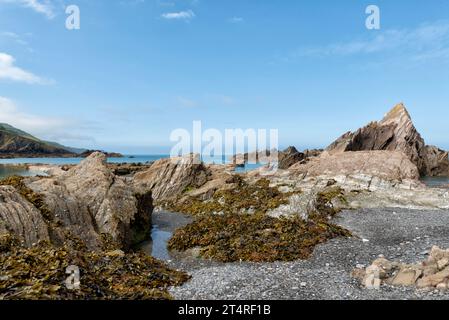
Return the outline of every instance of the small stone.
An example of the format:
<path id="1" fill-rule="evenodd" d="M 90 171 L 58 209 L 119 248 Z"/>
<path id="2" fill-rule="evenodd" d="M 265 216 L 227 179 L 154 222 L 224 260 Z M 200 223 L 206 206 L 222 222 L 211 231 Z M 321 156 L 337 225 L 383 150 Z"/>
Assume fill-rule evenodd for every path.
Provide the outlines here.
<path id="1" fill-rule="evenodd" d="M 449 266 L 449 259 L 447 258 L 443 258 L 439 260 L 438 259 L 437 266 L 439 270 L 443 270 L 448 264 Z"/>
<path id="2" fill-rule="evenodd" d="M 301 282 L 300 285 L 302 287 L 306 287 L 307 285 L 307 283 L 305 282 Z"/>
<path id="3" fill-rule="evenodd" d="M 448 289 L 448 285 L 445 283 L 441 283 L 439 284 L 435 287 L 439 290 L 444 291 Z"/>
<path id="4" fill-rule="evenodd" d="M 393 285 L 402 286 L 409 286 L 414 285 L 416 281 L 422 273 L 423 272 L 419 270 L 415 270 L 406 268 L 399 271 L 399 272 L 395 277 L 392 282 Z"/>

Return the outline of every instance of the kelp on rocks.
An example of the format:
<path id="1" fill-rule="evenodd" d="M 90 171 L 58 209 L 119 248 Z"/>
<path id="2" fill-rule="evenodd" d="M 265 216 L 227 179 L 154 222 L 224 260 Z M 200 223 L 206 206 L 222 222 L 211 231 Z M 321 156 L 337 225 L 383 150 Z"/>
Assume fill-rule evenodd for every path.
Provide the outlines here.
<path id="1" fill-rule="evenodd" d="M 181 229 L 177 230 L 169 242 L 169 249 L 183 251 L 197 247 L 201 247 L 201 257 L 210 258 L 223 262 L 248 261 L 258 262 L 291 261 L 299 259 L 307 259 L 312 253 L 315 246 L 328 240 L 340 236 L 350 236 L 350 233 L 342 228 L 331 223 L 324 217 L 315 216 L 307 221 L 299 217 L 278 219 L 262 214 L 230 214 L 221 215 L 206 215 L 199 217 L 191 224 Z"/>
<path id="2" fill-rule="evenodd" d="M 180 212 L 197 216 L 215 213 L 226 214 L 235 214 L 244 212 L 255 213 L 265 213 L 273 209 L 277 208 L 281 205 L 288 204 L 290 196 L 294 194 L 293 192 L 287 193 L 283 193 L 276 187 L 270 187 L 270 182 L 266 179 L 261 179 L 252 185 L 248 183 L 241 177 L 237 175 L 233 178 L 235 187 L 231 189 L 221 190 L 216 191 L 210 200 L 204 201 L 199 198 L 191 197 L 183 201 L 175 201 L 174 203 L 164 204 L 166 208 L 176 212 Z"/>
<path id="3" fill-rule="evenodd" d="M 9 235 L 1 235 L 0 240 L 0 299 L 126 299 L 170 299 L 167 288 L 174 285 L 179 285 L 190 279 L 187 274 L 170 269 L 161 262 L 142 253 L 125 254 L 119 250 L 110 251 L 92 252 L 81 250 L 74 250 L 73 246 L 55 247 L 43 241 L 29 249 L 16 246 Z M 69 290 L 65 284 L 67 277 L 66 268 L 72 265 L 79 267 L 81 285 L 79 290 Z"/>
<path id="4" fill-rule="evenodd" d="M 315 246 L 328 240 L 340 236 L 350 236 L 349 231 L 331 223 L 328 218 L 336 214 L 339 210 L 333 206 L 333 201 L 345 202 L 343 189 L 335 186 L 327 187 L 316 195 L 315 208 L 312 212 L 307 213 L 309 218 L 305 220 L 301 218 L 302 214 L 278 219 L 267 215 L 269 211 L 287 203 L 294 192 L 284 193 L 280 192 L 277 187 L 270 187 L 270 182 L 266 179 L 262 179 L 253 184 L 249 184 L 240 178 L 236 188 L 229 190 L 217 191 L 208 202 L 193 198 L 176 205 L 172 209 L 176 211 L 193 215 L 197 217 L 195 221 L 189 225 L 176 231 L 169 243 L 169 249 L 181 251 L 201 247 L 201 257 L 215 259 L 223 262 L 248 261 L 260 262 L 289 261 L 309 258 Z"/>

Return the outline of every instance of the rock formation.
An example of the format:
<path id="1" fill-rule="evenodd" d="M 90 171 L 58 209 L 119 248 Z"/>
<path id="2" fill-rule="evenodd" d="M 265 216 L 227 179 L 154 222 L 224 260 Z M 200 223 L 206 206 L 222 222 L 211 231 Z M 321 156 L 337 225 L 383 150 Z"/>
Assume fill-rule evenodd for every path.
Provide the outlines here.
<path id="1" fill-rule="evenodd" d="M 162 201 L 172 199 L 177 197 L 190 189 L 198 188 L 207 182 L 209 173 L 207 169 L 197 156 L 191 155 L 181 157 L 157 160 L 146 170 L 136 173 L 133 180 L 136 190 L 143 192 L 151 191 L 155 201 Z"/>
<path id="2" fill-rule="evenodd" d="M 325 152 L 319 157 L 315 158 L 304 164 L 296 164 L 289 169 L 298 174 L 302 174 L 307 177 L 313 177 L 326 176 L 336 178 L 339 176 L 351 176 L 361 175 L 375 177 L 384 180 L 401 182 L 404 180 L 415 180 L 419 179 L 419 173 L 415 165 L 401 152 L 375 151 L 361 151 L 357 152 L 331 153 Z"/>
<path id="3" fill-rule="evenodd" d="M 305 154 L 300 152 L 294 147 L 291 146 L 279 154 L 279 161 L 278 168 L 281 169 L 287 169 L 293 165 L 304 160 L 305 158 Z"/>
<path id="4" fill-rule="evenodd" d="M 255 164 L 259 163 L 264 164 L 268 164 L 277 163 L 279 169 L 287 169 L 293 165 L 300 162 L 305 162 L 310 158 L 319 156 L 323 150 L 312 149 L 314 150 L 306 150 L 303 152 L 299 152 L 295 147 L 291 146 L 283 151 L 272 150 L 268 150 L 255 152 L 242 154 L 238 154 L 232 157 L 231 158 L 232 163 L 238 165 L 244 165 L 248 163 Z"/>
<path id="5" fill-rule="evenodd" d="M 132 186 L 123 178 L 115 176 L 111 170 L 107 168 L 105 155 L 100 153 L 94 153 L 79 165 L 50 178 L 28 178 L 23 180 L 23 184 L 17 184 L 12 187 L 6 186 L 1 189 L 4 201 L 0 204 L 0 208 L 4 208 L 8 210 L 0 210 L 0 228 L 11 232 L 28 246 L 36 240 L 48 240 L 57 245 L 62 245 L 68 237 L 74 236 L 80 239 L 91 249 L 96 249 L 102 246 L 102 234 L 107 234 L 124 248 L 128 248 L 132 244 L 140 241 L 149 235 L 151 226 L 152 200 L 150 192 L 140 193 L 134 193 Z M 19 193 L 25 194 L 25 200 Z"/>
<path id="6" fill-rule="evenodd" d="M 47 225 L 40 211 L 23 196 L 17 192 L 15 188 L 11 186 L 0 186 L 0 234 L 13 233 L 17 238 L 21 240 L 22 244 L 29 247 L 41 240 L 49 240 L 49 234 Z"/>
<path id="7" fill-rule="evenodd" d="M 278 168 L 283 170 L 287 169 L 296 164 L 301 163 L 307 162 L 311 158 L 317 157 L 321 154 L 322 150 L 306 150 L 303 152 L 299 152 L 295 147 L 291 146 L 285 150 L 279 153 L 279 161 Z"/>
<path id="8" fill-rule="evenodd" d="M 395 286 L 415 286 L 420 289 L 434 289 L 445 290 L 449 289 L 449 250 L 443 250 L 436 246 L 431 249 L 428 259 L 420 263 L 410 265 L 396 262 L 392 262 L 382 257 L 374 261 L 371 266 L 364 269 L 355 269 L 352 274 L 354 278 L 358 278 L 367 289 L 380 289 L 382 284 L 387 284 Z"/>
<path id="9" fill-rule="evenodd" d="M 334 153 L 352 151 L 375 150 L 400 151 L 407 155 L 410 160 L 416 165 L 419 171 L 422 176 L 449 175 L 449 159 L 447 153 L 432 146 L 426 146 L 423 139 L 414 126 L 410 115 L 403 104 L 398 104 L 379 122 L 373 122 L 362 128 L 354 132 L 347 132 L 328 147 L 327 152 Z"/>

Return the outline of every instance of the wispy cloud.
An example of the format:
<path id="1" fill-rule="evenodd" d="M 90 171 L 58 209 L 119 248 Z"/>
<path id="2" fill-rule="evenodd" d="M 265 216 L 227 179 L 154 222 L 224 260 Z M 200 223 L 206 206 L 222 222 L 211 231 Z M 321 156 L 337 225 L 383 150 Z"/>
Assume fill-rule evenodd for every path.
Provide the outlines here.
<path id="1" fill-rule="evenodd" d="M 229 24 L 230 23 L 236 24 L 244 22 L 244 19 L 242 17 L 238 17 L 236 16 L 234 17 L 233 17 L 229 19 L 228 20 Z"/>
<path id="2" fill-rule="evenodd" d="M 4 53 L 0 53 L 0 79 L 9 80 L 18 82 L 22 82 L 30 84 L 49 84 L 52 82 L 42 78 L 34 74 L 19 67 L 15 66 L 15 59 L 11 55 Z"/>
<path id="3" fill-rule="evenodd" d="M 13 40 L 16 43 L 22 45 L 27 45 L 28 43 L 28 42 L 22 39 L 22 37 L 17 34 L 13 32 L 6 31 L 4 32 L 0 32 L 0 36 Z"/>
<path id="4" fill-rule="evenodd" d="M 51 19 L 55 17 L 56 15 L 54 9 L 54 7 L 50 0 L 0 0 L 0 3 L 8 3 L 21 5 L 23 7 L 31 9 L 38 13 L 45 15 L 47 18 Z"/>
<path id="5" fill-rule="evenodd" d="M 169 20 L 190 20 L 196 17 L 195 13 L 191 10 L 187 10 L 187 11 L 174 12 L 166 13 L 162 14 L 162 18 Z"/>
<path id="6" fill-rule="evenodd" d="M 199 106 L 199 103 L 197 101 L 184 97 L 178 97 L 177 100 L 178 104 L 182 106 L 182 107 L 191 108 Z"/>
<path id="7" fill-rule="evenodd" d="M 3 31 L 5 32 L 0 32 L 0 42 L 4 42 L 2 41 L 6 39 L 6 41 L 13 43 L 20 46 L 21 47 L 25 48 L 28 52 L 34 52 L 33 48 L 29 45 L 29 41 L 30 34 L 25 34 L 23 35 L 8 31 Z"/>
<path id="8" fill-rule="evenodd" d="M 322 46 L 302 47 L 288 56 L 286 60 L 302 57 L 312 57 L 347 56 L 362 55 L 389 54 L 393 56 L 400 56 L 410 61 L 421 62 L 433 59 L 449 59 L 449 21 L 439 21 L 439 22 L 423 24 L 413 29 L 393 29 L 382 31 L 373 35 L 371 31 L 366 38 Z"/>
<path id="9" fill-rule="evenodd" d="M 80 134 L 75 131 L 82 130 L 85 132 L 84 122 L 79 123 L 72 119 L 68 119 L 53 117 L 44 117 L 21 111 L 20 109 L 14 101 L 8 98 L 0 96 L 0 123 L 6 123 L 44 139 L 54 140 L 62 142 L 67 141 L 94 141 L 93 138 L 83 133 Z"/>

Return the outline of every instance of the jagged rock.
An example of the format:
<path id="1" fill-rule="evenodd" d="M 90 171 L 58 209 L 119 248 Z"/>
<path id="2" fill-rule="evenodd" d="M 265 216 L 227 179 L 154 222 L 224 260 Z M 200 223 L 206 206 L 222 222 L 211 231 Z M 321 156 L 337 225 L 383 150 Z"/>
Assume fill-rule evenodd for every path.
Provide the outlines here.
<path id="1" fill-rule="evenodd" d="M 23 244 L 29 247 L 41 240 L 49 240 L 49 232 L 45 221 L 40 211 L 29 202 L 12 186 L 0 186 L 0 235 L 11 233 Z"/>
<path id="2" fill-rule="evenodd" d="M 430 176 L 449 176 L 449 160 L 448 152 L 440 149 L 434 146 L 426 146 L 425 148 L 426 170 L 426 174 Z"/>
<path id="3" fill-rule="evenodd" d="M 2 192 L 9 192 L 8 202 L 0 207 L 0 223 L 6 224 L 7 231 L 12 231 L 14 235 L 24 239 L 23 234 L 29 234 L 25 240 L 28 245 L 35 240 L 50 240 L 53 244 L 61 245 L 70 237 L 74 236 L 80 239 L 91 249 L 99 249 L 102 245 L 102 234 L 107 234 L 117 243 L 126 248 L 148 236 L 151 226 L 152 200 L 150 192 L 139 194 L 135 194 L 131 185 L 123 178 L 115 176 L 111 170 L 107 168 L 105 154 L 95 153 L 78 165 L 53 177 L 40 178 L 34 177 L 23 180 L 25 185 L 35 197 L 42 198 L 41 213 L 33 205 L 17 195 L 12 187 L 2 187 Z M 45 234 L 45 225 L 49 230 Z M 14 229 L 14 222 L 18 225 Z"/>
<path id="4" fill-rule="evenodd" d="M 39 179 L 28 184 L 31 189 L 40 194 L 44 195 L 47 205 L 56 218 L 67 228 L 80 237 L 92 246 L 98 246 L 100 233 L 107 233 L 116 241 L 126 247 L 142 238 L 141 233 L 149 232 L 151 223 L 152 201 L 150 193 L 135 194 L 131 185 L 127 183 L 125 179 L 115 176 L 106 164 L 106 156 L 101 153 L 94 153 L 78 165 L 70 169 L 65 173 L 53 178 Z"/>
<path id="5" fill-rule="evenodd" d="M 241 166 L 247 163 L 256 164 L 260 163 L 267 164 L 273 164 L 277 163 L 279 169 L 285 170 L 297 163 L 302 163 L 306 161 L 310 158 L 319 156 L 321 154 L 322 150 L 315 149 L 311 150 L 306 150 L 303 152 L 299 152 L 295 147 L 291 146 L 283 151 L 278 151 L 274 149 L 270 150 L 260 151 L 249 153 L 242 154 L 238 154 L 232 157 L 231 158 L 232 163 Z"/>
<path id="6" fill-rule="evenodd" d="M 279 163 L 278 165 L 279 169 L 287 169 L 293 165 L 302 161 L 306 159 L 306 155 L 303 153 L 299 152 L 296 148 L 291 146 L 279 154 Z"/>
<path id="7" fill-rule="evenodd" d="M 355 132 L 347 132 L 328 147 L 326 150 L 331 153 L 335 153 L 351 151 L 376 150 L 399 151 L 403 152 L 417 167 L 421 175 L 425 176 L 440 175 L 449 175 L 449 159 L 447 153 L 435 147 L 430 146 L 426 146 L 423 139 L 414 126 L 409 113 L 403 104 L 398 104 L 379 122 L 373 122 Z"/>
<path id="8" fill-rule="evenodd" d="M 154 199 L 158 201 L 173 199 L 194 188 L 199 188 L 207 182 L 209 173 L 204 164 L 199 161 L 198 156 L 192 155 L 187 155 L 189 156 L 159 160 L 155 162 L 146 170 L 136 173 L 134 177 L 134 185 L 136 189 L 145 192 L 151 191 Z"/>

